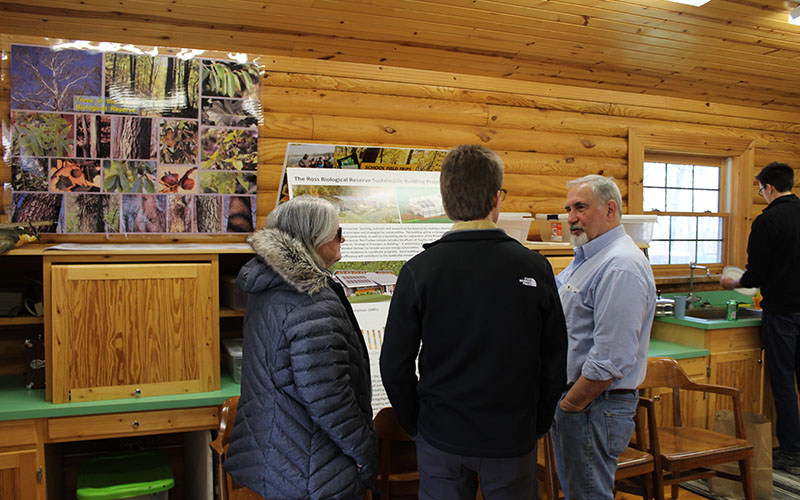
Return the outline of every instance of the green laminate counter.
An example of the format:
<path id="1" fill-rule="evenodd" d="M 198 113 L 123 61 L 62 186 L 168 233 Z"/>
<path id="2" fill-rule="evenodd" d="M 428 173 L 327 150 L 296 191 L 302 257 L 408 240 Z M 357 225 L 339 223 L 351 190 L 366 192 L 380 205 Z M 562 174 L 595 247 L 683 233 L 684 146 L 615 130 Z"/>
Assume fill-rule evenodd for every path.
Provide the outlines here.
<path id="1" fill-rule="evenodd" d="M 213 406 L 220 405 L 229 397 L 239 395 L 241 385 L 234 383 L 229 374 L 222 373 L 220 390 L 208 392 L 109 400 L 56 404 L 46 401 L 44 389 L 28 390 L 24 388 L 24 378 L 17 376 L 0 377 L 0 421 L 100 414 Z"/>
<path id="2" fill-rule="evenodd" d="M 708 349 L 692 347 L 667 341 L 655 339 L 651 339 L 649 348 L 648 357 L 669 357 L 677 360 L 709 356 L 710 352 Z"/>

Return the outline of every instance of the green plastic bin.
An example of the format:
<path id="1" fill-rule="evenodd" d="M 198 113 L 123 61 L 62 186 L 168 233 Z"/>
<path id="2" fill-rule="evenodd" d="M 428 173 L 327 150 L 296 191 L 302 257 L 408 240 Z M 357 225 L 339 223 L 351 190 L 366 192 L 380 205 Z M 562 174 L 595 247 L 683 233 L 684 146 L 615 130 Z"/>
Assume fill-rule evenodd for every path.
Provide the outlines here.
<path id="1" fill-rule="evenodd" d="M 174 479 L 166 454 L 154 451 L 134 451 L 115 453 L 93 457 L 79 464 L 76 496 L 78 500 L 104 500 L 127 499 L 166 499 L 169 491 L 174 485 Z"/>

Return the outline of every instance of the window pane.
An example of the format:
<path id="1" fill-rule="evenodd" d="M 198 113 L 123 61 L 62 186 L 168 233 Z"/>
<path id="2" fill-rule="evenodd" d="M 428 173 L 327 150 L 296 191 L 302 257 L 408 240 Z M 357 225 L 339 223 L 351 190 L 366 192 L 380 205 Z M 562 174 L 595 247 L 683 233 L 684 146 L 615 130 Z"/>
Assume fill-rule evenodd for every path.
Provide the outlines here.
<path id="1" fill-rule="evenodd" d="M 719 191 L 701 190 L 694 190 L 694 202 L 693 211 L 698 212 L 719 212 Z"/>
<path id="2" fill-rule="evenodd" d="M 669 264 L 669 241 L 651 241 L 648 251 L 648 254 L 651 264 Z"/>
<path id="3" fill-rule="evenodd" d="M 722 261 L 722 242 L 718 241 L 699 241 L 697 244 L 697 263 L 718 263 Z"/>
<path id="4" fill-rule="evenodd" d="M 684 189 L 667 189 L 667 211 L 688 212 L 692 212 L 692 191 Z"/>
<path id="5" fill-rule="evenodd" d="M 671 222 L 671 238 L 673 239 L 692 240 L 696 238 L 697 217 L 685 216 L 673 216 Z"/>
<path id="6" fill-rule="evenodd" d="M 719 167 L 703 166 L 695 166 L 694 171 L 694 188 L 715 189 L 719 189 L 719 183 L 720 171 Z"/>
<path id="7" fill-rule="evenodd" d="M 660 240 L 664 240 L 669 239 L 670 231 L 669 233 L 670 216 L 658 216 L 657 221 L 654 227 L 653 232 L 652 239 Z"/>
<path id="8" fill-rule="evenodd" d="M 665 211 L 665 190 L 657 188 L 643 188 L 643 203 L 644 211 L 652 211 L 656 210 Z"/>
<path id="9" fill-rule="evenodd" d="M 698 239 L 713 240 L 723 240 L 723 219 L 718 217 L 698 217 Z"/>
<path id="10" fill-rule="evenodd" d="M 672 241 L 670 247 L 670 264 L 687 264 L 690 262 L 695 261 L 695 249 L 696 243 L 693 241 Z"/>
<path id="11" fill-rule="evenodd" d="M 659 163 L 645 162 L 643 166 L 643 185 L 645 186 L 664 187 L 666 180 L 666 163 Z"/>
<path id="12" fill-rule="evenodd" d="M 691 188 L 693 181 L 692 173 L 693 169 L 693 165 L 667 164 L 667 187 L 678 187 Z"/>

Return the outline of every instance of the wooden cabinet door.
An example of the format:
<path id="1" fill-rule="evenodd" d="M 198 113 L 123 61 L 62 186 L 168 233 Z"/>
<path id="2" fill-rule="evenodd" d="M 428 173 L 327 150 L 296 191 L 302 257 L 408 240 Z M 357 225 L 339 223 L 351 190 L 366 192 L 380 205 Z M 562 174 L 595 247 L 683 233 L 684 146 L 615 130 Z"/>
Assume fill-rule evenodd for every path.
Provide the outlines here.
<path id="1" fill-rule="evenodd" d="M 748 349 L 710 355 L 710 383 L 720 385 L 735 387 L 739 389 L 742 406 L 742 411 L 760 413 L 763 375 L 763 365 L 761 355 L 761 349 Z M 708 423 L 709 429 L 713 429 L 716 412 L 721 409 L 732 409 L 732 403 L 730 397 L 710 395 L 708 410 Z"/>
<path id="2" fill-rule="evenodd" d="M 219 331 L 217 302 L 218 288 L 211 262 L 169 263 L 148 263 L 90 264 L 53 264 L 50 275 L 51 331 L 49 335 L 51 358 L 48 362 L 48 379 L 54 403 L 211 391 L 219 389 Z"/>
<path id="3" fill-rule="evenodd" d="M 23 451 L 0 452 L 0 500 L 33 500 L 39 498 L 39 488 L 36 454 L 36 450 L 21 450 Z"/>

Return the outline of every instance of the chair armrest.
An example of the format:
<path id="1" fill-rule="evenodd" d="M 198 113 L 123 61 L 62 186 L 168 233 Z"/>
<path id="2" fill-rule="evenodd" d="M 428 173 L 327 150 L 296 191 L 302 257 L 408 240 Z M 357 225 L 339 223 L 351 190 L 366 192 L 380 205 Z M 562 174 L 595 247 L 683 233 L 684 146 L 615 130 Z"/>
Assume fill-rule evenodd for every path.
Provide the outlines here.
<path id="1" fill-rule="evenodd" d="M 742 415 L 740 395 L 739 389 L 734 387 L 711 384 L 701 384 L 692 382 L 681 387 L 681 389 L 711 393 L 728 396 L 732 399 L 733 403 L 734 420 L 736 432 L 736 437 L 742 439 L 747 439 Z"/>

